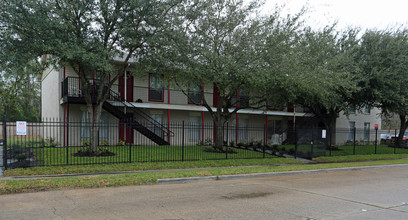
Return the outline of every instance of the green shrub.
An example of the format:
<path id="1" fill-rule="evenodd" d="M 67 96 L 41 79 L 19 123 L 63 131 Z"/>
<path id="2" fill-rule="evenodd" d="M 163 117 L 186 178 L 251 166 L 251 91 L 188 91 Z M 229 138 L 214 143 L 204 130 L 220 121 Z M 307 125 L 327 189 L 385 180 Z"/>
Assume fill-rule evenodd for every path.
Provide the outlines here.
<path id="1" fill-rule="evenodd" d="M 54 140 L 56 139 L 52 137 L 47 137 L 49 138 L 45 138 L 44 143 L 45 143 L 45 147 L 56 147 L 58 144 L 58 142 Z"/>
<path id="2" fill-rule="evenodd" d="M 98 145 L 103 146 L 109 146 L 110 145 L 108 141 L 104 140 L 100 141 L 100 144 Z"/>
<path id="3" fill-rule="evenodd" d="M 204 142 L 204 145 L 208 145 L 209 146 L 213 144 L 213 140 L 210 138 L 206 138 Z"/>
<path id="4" fill-rule="evenodd" d="M 120 146 L 126 146 L 126 142 L 123 140 L 119 140 L 119 142 L 115 145 Z"/>
<path id="5" fill-rule="evenodd" d="M 91 146 L 90 145 L 90 140 L 89 139 L 86 139 L 82 140 L 82 146 L 87 147 Z"/>

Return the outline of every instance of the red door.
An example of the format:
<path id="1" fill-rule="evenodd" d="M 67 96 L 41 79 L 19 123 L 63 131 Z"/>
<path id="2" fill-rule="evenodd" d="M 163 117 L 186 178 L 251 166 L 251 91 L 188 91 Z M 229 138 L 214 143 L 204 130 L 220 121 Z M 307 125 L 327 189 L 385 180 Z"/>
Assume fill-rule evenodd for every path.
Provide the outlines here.
<path id="1" fill-rule="evenodd" d="M 126 101 L 131 102 L 133 102 L 133 90 L 134 80 L 133 76 L 127 75 L 126 90 Z M 124 76 L 120 76 L 122 77 L 119 77 L 119 92 L 122 102 L 123 100 L 124 102 L 125 98 L 124 92 L 125 88 Z"/>
<path id="2" fill-rule="evenodd" d="M 119 124 L 119 139 L 123 141 L 126 141 L 126 143 L 130 143 L 133 142 L 133 134 L 132 130 L 126 122 L 120 121 Z M 130 75 L 130 73 L 127 73 L 126 88 L 126 101 L 129 102 L 133 102 L 133 86 L 134 80 L 133 76 Z M 125 78 L 126 77 L 123 76 L 119 77 L 119 92 L 121 100 L 124 101 L 125 99 L 125 92 L 124 94 L 125 88 Z"/>
<path id="3" fill-rule="evenodd" d="M 133 143 L 133 129 L 126 123 L 121 120 L 119 123 L 119 140 L 124 141 L 126 142 L 124 143 Z M 126 137 L 125 135 L 126 132 Z"/>

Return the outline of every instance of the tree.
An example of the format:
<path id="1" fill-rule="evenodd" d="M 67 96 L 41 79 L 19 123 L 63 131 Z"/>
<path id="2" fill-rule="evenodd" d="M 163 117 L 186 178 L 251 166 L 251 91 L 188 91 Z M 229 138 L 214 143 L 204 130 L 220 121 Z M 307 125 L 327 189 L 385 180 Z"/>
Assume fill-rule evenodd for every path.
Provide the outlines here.
<path id="1" fill-rule="evenodd" d="M 40 85 L 38 81 L 38 74 L 41 73 L 41 67 L 37 61 L 32 61 L 24 66 L 16 68 L 0 68 L 3 70 L 0 74 L 0 103 L 2 103 L 0 110 L 0 115 L 7 115 L 7 119 L 13 121 L 19 120 L 28 121 L 38 121 L 40 114 Z"/>
<path id="2" fill-rule="evenodd" d="M 354 74 L 358 68 L 354 60 L 357 48 L 359 42 L 357 38 L 358 30 L 353 29 L 349 29 L 345 31 L 336 31 L 334 25 L 319 30 L 305 29 L 297 46 L 297 58 L 294 63 L 293 73 L 289 75 L 289 79 L 294 82 L 290 87 L 295 94 L 295 103 L 308 107 L 319 121 L 323 123 L 327 130 L 333 134 L 335 134 L 336 121 L 341 111 L 347 113 L 351 100 L 352 96 L 357 90 L 357 81 Z"/>
<path id="3" fill-rule="evenodd" d="M 40 56 L 47 55 L 47 62 L 43 65 L 48 66 L 52 65 L 57 68 L 69 64 L 80 78 L 88 110 L 90 126 L 90 147 L 95 151 L 97 147 L 97 141 L 100 117 L 103 103 L 107 98 L 112 84 L 126 71 L 132 60 L 136 63 L 145 55 L 154 36 L 166 26 L 166 13 L 179 1 L 165 0 L 45 0 L 40 1 L 34 0 L 21 1 L 17 0 L 5 0 L 0 3 L 1 12 L 0 17 L 0 62 L 4 65 L 20 65 L 39 58 Z M 97 97 L 92 98 L 93 74 L 98 81 L 99 86 L 96 93 Z M 120 62 L 115 62 L 113 57 L 120 57 Z"/>
<path id="4" fill-rule="evenodd" d="M 358 59 L 361 71 L 359 72 L 360 78 L 359 86 L 363 88 L 360 94 L 360 99 L 365 101 L 366 103 L 374 105 L 382 109 L 383 114 L 388 115 L 394 113 L 399 116 L 400 124 L 400 130 L 399 135 L 396 141 L 396 146 L 401 146 L 403 137 L 408 124 L 408 86 L 407 88 L 408 80 L 407 74 L 408 70 L 408 30 L 404 29 L 391 29 L 387 30 L 368 30 L 362 37 Z"/>
<path id="5" fill-rule="evenodd" d="M 255 12 L 260 5 L 256 1 L 246 4 L 241 0 L 210 0 L 208 1 L 185 1 L 184 10 L 178 10 L 178 16 L 172 16 L 171 32 L 164 36 L 161 47 L 156 51 L 154 63 L 161 66 L 153 66 L 155 71 L 161 72 L 188 96 L 192 94 L 188 90 L 192 87 L 213 85 L 216 95 L 214 110 L 204 94 L 203 88 L 198 90 L 203 101 L 195 104 L 204 106 L 210 114 L 216 126 L 215 148 L 223 152 L 223 128 L 233 115 L 243 108 L 259 108 L 265 105 L 267 91 L 265 84 L 266 75 L 265 71 L 266 65 L 264 60 L 266 40 L 273 31 L 281 27 L 279 23 L 279 17 L 261 17 Z M 245 96 L 237 97 L 237 93 L 245 94 Z"/>

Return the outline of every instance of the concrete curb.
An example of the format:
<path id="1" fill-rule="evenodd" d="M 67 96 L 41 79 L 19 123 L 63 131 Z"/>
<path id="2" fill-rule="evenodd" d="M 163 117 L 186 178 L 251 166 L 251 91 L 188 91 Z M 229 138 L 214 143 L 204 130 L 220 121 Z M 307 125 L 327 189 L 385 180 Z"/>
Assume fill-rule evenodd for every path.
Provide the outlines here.
<path id="1" fill-rule="evenodd" d="M 194 177 L 179 178 L 159 179 L 157 180 L 157 184 L 174 184 L 187 183 L 203 181 L 218 180 L 231 180 L 235 179 L 254 178 L 260 178 L 277 176 L 292 175 L 299 175 L 324 173 L 349 171 L 368 170 L 386 168 L 408 167 L 408 164 L 397 164 L 395 165 L 388 165 L 372 166 L 354 167 L 338 168 L 322 169 L 312 170 L 290 171 L 280 172 L 258 173 L 248 174 L 228 175 L 216 176 Z"/>

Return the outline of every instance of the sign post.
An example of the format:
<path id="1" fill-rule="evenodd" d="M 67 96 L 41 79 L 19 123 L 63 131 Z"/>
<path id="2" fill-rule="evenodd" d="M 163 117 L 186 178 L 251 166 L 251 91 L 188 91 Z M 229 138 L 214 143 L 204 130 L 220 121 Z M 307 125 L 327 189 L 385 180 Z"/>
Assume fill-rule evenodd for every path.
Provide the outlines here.
<path id="1" fill-rule="evenodd" d="M 328 145 L 327 138 L 327 130 L 323 129 L 321 134 L 321 138 L 324 139 L 326 139 L 326 147 Z M 331 146 L 329 146 L 330 152 L 329 156 L 330 154 L 330 157 L 332 153 L 331 150 Z"/>

